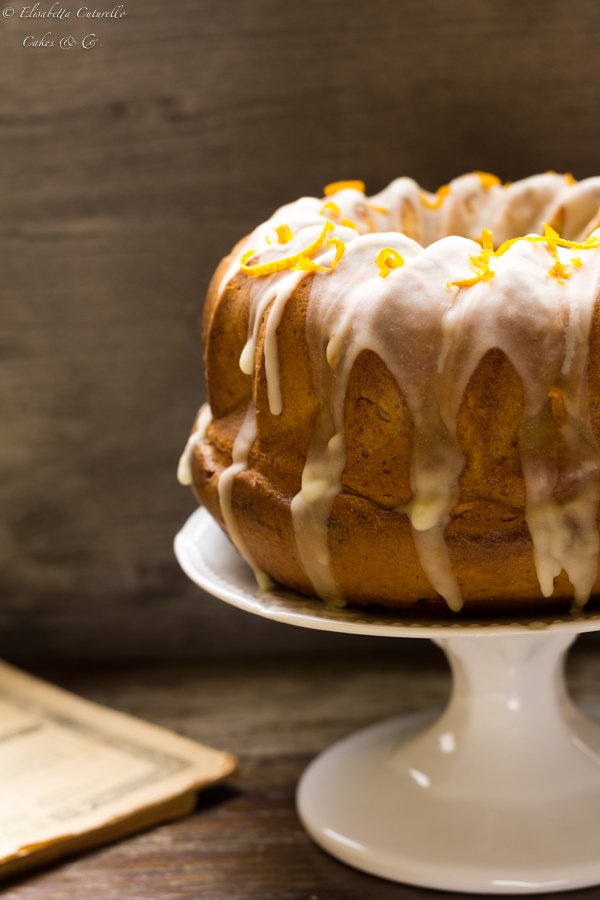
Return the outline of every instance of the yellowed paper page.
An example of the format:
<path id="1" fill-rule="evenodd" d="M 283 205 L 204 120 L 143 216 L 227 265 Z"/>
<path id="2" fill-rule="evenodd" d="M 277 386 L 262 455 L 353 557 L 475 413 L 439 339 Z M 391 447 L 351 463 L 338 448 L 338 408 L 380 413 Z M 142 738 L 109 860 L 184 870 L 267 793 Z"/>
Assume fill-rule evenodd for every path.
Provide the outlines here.
<path id="1" fill-rule="evenodd" d="M 51 843 L 65 841 L 69 845 L 66 851 L 98 841 L 85 839 L 86 835 L 105 833 L 100 841 L 136 828 L 127 829 L 126 819 L 139 818 L 138 828 L 188 811 L 193 804 L 193 791 L 226 777 L 236 766 L 231 754 L 206 747 L 164 729 L 84 700 L 22 672 L 4 663 L 0 663 L 0 873 L 17 868 L 9 862 L 37 854 L 46 859 L 49 854 L 40 852 Z"/>

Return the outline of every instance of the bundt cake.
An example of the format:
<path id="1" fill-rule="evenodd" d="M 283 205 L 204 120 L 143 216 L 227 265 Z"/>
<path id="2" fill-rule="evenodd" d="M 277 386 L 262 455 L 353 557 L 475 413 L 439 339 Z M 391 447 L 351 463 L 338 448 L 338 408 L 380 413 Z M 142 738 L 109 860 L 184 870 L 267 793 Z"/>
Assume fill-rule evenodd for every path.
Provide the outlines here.
<path id="1" fill-rule="evenodd" d="M 304 197 L 282 208 L 237 245 L 220 264 L 209 287 L 203 319 L 208 403 L 200 411 L 179 466 L 179 481 L 193 484 L 196 494 L 253 569 L 262 589 L 275 582 L 333 605 L 375 603 L 437 616 L 462 610 L 478 614 L 576 606 L 600 596 L 598 511 L 600 496 L 600 229 L 600 176 L 582 181 L 551 172 L 503 185 L 497 177 L 479 171 L 460 177 L 431 195 L 410 178 L 398 178 L 376 196 L 366 198 L 361 181 L 329 184 L 322 199 Z"/>

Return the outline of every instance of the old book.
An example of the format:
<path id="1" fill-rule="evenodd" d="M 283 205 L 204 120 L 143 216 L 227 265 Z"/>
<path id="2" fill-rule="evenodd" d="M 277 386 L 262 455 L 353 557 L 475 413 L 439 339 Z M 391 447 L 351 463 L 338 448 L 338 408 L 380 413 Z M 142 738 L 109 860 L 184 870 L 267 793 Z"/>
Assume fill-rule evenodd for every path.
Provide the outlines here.
<path id="1" fill-rule="evenodd" d="M 235 759 L 227 752 L 211 749 L 172 732 L 89 702 L 7 665 L 0 662 L 0 877 L 125 835 L 157 823 L 186 814 L 194 808 L 196 791 L 227 777 L 235 768 Z"/>

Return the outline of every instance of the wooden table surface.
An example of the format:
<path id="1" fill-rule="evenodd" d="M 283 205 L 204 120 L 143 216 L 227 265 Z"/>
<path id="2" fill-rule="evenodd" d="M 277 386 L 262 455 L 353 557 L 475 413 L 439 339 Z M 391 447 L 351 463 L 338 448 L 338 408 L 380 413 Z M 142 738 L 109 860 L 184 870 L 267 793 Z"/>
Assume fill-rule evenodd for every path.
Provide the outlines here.
<path id="1" fill-rule="evenodd" d="M 295 813 L 294 796 L 297 779 L 314 755 L 332 742 L 362 726 L 399 713 L 442 705 L 449 694 L 449 672 L 441 653 L 426 642 L 401 647 L 397 656 L 374 659 L 249 661 L 184 667 L 43 672 L 49 679 L 88 698 L 170 728 L 202 742 L 234 751 L 240 762 L 239 774 L 200 795 L 196 814 L 5 883 L 0 895 L 5 900 L 189 900 L 374 900 L 441 897 L 442 893 L 386 882 L 346 867 L 317 848 L 304 832 Z M 576 701 L 600 702 L 600 652 L 584 646 L 570 654 L 567 679 Z M 600 887 L 561 895 L 565 897 L 600 898 Z"/>

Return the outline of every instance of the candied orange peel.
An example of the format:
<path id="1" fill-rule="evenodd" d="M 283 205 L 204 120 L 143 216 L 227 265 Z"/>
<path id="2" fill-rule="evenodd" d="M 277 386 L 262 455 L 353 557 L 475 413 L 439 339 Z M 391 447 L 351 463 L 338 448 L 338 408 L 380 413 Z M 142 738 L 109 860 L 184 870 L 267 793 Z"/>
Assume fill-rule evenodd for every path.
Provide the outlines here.
<path id="1" fill-rule="evenodd" d="M 484 188 L 490 188 L 502 184 L 501 179 L 491 173 L 480 171 L 476 171 L 475 173 L 479 178 L 481 183 Z"/>
<path id="2" fill-rule="evenodd" d="M 579 250 L 596 249 L 600 247 L 600 238 L 590 236 L 583 242 L 570 241 L 560 238 L 559 234 L 546 223 L 542 223 L 544 228 L 544 236 L 532 235 L 512 239 L 505 242 L 495 251 L 495 256 L 500 257 L 516 242 L 523 240 L 530 242 L 545 242 L 555 261 L 555 265 L 550 269 L 548 274 L 562 283 L 572 275 L 560 261 L 558 257 L 557 247 L 561 246 Z"/>
<path id="3" fill-rule="evenodd" d="M 360 180 L 346 180 L 344 181 L 339 181 L 331 183 L 325 186 L 323 190 L 325 196 L 327 197 L 332 195 L 343 189 L 352 189 L 365 193 L 365 183 Z"/>
<path id="4" fill-rule="evenodd" d="M 336 247 L 336 252 L 334 260 L 329 268 L 322 267 L 317 264 L 306 256 L 301 256 L 297 263 L 292 267 L 292 271 L 297 271 L 301 270 L 309 272 L 313 271 L 323 273 L 328 273 L 332 271 L 341 259 L 345 251 L 345 244 L 339 239 L 334 237 L 327 240 L 327 250 L 334 246 Z"/>
<path id="5" fill-rule="evenodd" d="M 460 288 L 469 287 L 479 282 L 494 277 L 494 273 L 489 267 L 489 257 L 500 257 L 512 246 L 519 241 L 527 241 L 533 243 L 545 243 L 555 262 L 548 275 L 555 278 L 561 284 L 572 275 L 561 261 L 558 256 L 558 245 L 572 249 L 587 250 L 600 248 L 600 237 L 589 237 L 583 242 L 570 241 L 560 237 L 558 233 L 547 224 L 542 222 L 544 229 L 544 235 L 530 235 L 511 239 L 506 241 L 494 252 L 492 242 L 492 233 L 487 229 L 483 229 L 482 236 L 482 254 L 470 257 L 476 277 L 459 281 L 448 282 L 447 287 L 454 285 Z M 582 267 L 581 258 L 572 258 L 571 263 L 577 267 Z"/>
<path id="6" fill-rule="evenodd" d="M 377 213 L 384 215 L 388 215 L 389 214 L 389 210 L 383 207 L 378 206 L 372 203 L 368 203 L 368 205 L 371 209 Z"/>
<path id="7" fill-rule="evenodd" d="M 278 243 L 287 243 L 292 239 L 293 235 L 288 225 L 282 223 L 282 225 L 275 227 L 274 230 L 277 235 Z"/>
<path id="8" fill-rule="evenodd" d="M 359 230 L 355 223 L 351 219 L 341 217 L 341 212 L 338 206 L 332 202 L 327 202 L 322 208 L 319 215 L 324 215 L 329 212 L 334 218 L 338 219 L 341 225 L 351 228 L 357 231 Z"/>
<path id="9" fill-rule="evenodd" d="M 404 260 L 398 252 L 391 248 L 385 248 L 380 251 L 375 260 L 375 264 L 379 267 L 380 271 L 379 270 L 380 277 L 384 278 L 388 276 L 392 269 L 401 268 L 404 264 Z"/>
<path id="10" fill-rule="evenodd" d="M 435 210 L 440 208 L 444 199 L 451 190 L 450 185 L 444 185 L 437 189 L 435 202 L 430 200 L 426 192 L 422 191 L 420 193 L 422 202 L 428 209 Z M 502 184 L 501 179 L 490 173 L 479 171 L 472 173 L 478 176 L 483 187 L 487 189 Z"/>
<path id="11" fill-rule="evenodd" d="M 444 199 L 450 191 L 450 185 L 444 185 L 437 189 L 435 201 L 430 201 L 427 195 L 424 191 L 420 192 L 421 201 L 428 209 L 435 210 L 440 208 Z"/>
<path id="12" fill-rule="evenodd" d="M 557 248 L 560 238 L 557 232 L 552 229 L 549 225 L 543 223 L 545 232 L 544 236 L 546 239 L 547 246 L 555 261 L 554 265 L 548 274 L 553 277 L 561 283 L 570 277 L 571 273 L 567 271 L 565 265 L 560 262 Z"/>
<path id="13" fill-rule="evenodd" d="M 554 254 L 558 245 L 575 249 L 597 249 L 600 245 L 600 238 L 591 236 L 587 238 L 584 242 L 569 241 L 560 237 L 557 232 L 545 223 L 542 223 L 545 231 L 543 235 L 530 235 L 511 239 L 504 242 L 495 252 L 495 256 L 501 256 L 514 244 L 519 241 L 538 242 L 545 242 L 549 241 L 552 245 L 551 252 Z"/>
<path id="14" fill-rule="evenodd" d="M 324 205 L 320 211 L 320 215 L 325 215 L 326 212 L 330 212 L 333 216 L 340 216 L 341 214 L 339 207 L 331 201 L 330 201 Z"/>
<path id="15" fill-rule="evenodd" d="M 456 286 L 460 289 L 472 286 L 478 282 L 491 279 L 495 275 L 494 271 L 489 268 L 489 258 L 494 255 L 492 240 L 492 234 L 489 230 L 484 228 L 482 232 L 481 245 L 482 243 L 482 251 L 480 255 L 476 256 L 469 256 L 472 263 L 472 270 L 475 274 L 474 278 L 460 280 L 447 283 L 447 287 Z"/>
<path id="16" fill-rule="evenodd" d="M 319 249 L 326 237 L 328 232 L 335 229 L 333 223 L 327 221 L 318 237 L 306 248 L 291 256 L 281 259 L 262 264 L 252 265 L 248 265 L 247 261 L 259 251 L 251 250 L 243 254 L 240 261 L 240 270 L 246 274 L 254 276 L 266 276 L 292 267 L 299 261 L 301 257 L 308 257 Z"/>
<path id="17" fill-rule="evenodd" d="M 277 243 L 287 243 L 293 238 L 293 234 L 290 229 L 287 225 L 283 224 L 283 225 L 275 227 L 273 229 L 277 235 Z M 267 244 L 272 244 L 274 243 L 268 235 L 266 238 Z"/>
<path id="18" fill-rule="evenodd" d="M 566 180 L 568 185 L 572 186 L 578 182 L 570 172 L 563 173 L 563 178 Z M 543 173 L 546 175 L 557 175 L 558 173 L 554 170 L 547 170 Z"/>

